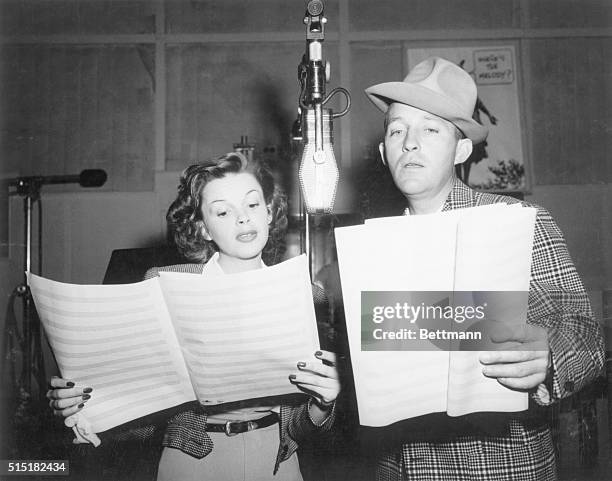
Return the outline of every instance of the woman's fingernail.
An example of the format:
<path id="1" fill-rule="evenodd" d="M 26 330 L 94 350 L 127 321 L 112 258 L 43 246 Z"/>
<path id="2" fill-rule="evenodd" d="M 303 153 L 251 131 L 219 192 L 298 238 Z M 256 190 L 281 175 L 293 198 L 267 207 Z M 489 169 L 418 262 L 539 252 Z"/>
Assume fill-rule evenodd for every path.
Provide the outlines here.
<path id="1" fill-rule="evenodd" d="M 290 380 L 294 380 L 296 379 L 296 375 L 295 374 L 291 374 L 290 376 L 289 374 L 289 378 Z"/>
<path id="2" fill-rule="evenodd" d="M 93 389 L 90 387 L 85 388 L 83 389 L 83 393 L 91 393 Z"/>
<path id="3" fill-rule="evenodd" d="M 82 403 L 78 405 L 78 409 L 79 407 L 80 409 L 84 407 L 84 403 Z"/>
<path id="4" fill-rule="evenodd" d="M 297 363 L 297 367 L 299 368 L 303 368 L 306 367 L 306 363 L 301 361 Z"/>
<path id="5" fill-rule="evenodd" d="M 69 380 L 66 384 L 67 387 L 71 388 L 75 386 L 75 383 L 70 381 Z"/>
<path id="6" fill-rule="evenodd" d="M 315 354 L 316 357 L 318 357 L 322 356 L 322 352 L 320 351 L 316 351 Z"/>
<path id="7" fill-rule="evenodd" d="M 89 399 L 92 397 L 88 394 L 84 394 L 82 397 L 82 398 L 84 401 Z"/>

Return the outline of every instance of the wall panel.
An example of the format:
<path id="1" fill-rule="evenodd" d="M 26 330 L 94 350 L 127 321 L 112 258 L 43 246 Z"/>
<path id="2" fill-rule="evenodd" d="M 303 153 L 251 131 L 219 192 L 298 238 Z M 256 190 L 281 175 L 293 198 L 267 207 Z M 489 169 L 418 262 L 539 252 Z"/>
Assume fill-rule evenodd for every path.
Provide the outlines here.
<path id="1" fill-rule="evenodd" d="M 225 0 L 221 2 L 213 0 L 197 0 L 193 1 L 177 0 L 168 0 L 166 4 L 166 23 L 167 33 L 234 33 L 243 34 L 249 32 L 297 32 L 296 38 L 300 38 L 299 34 L 304 34 L 305 28 L 302 20 L 305 9 L 305 2 L 292 0 L 259 0 L 255 2 L 247 0 Z M 330 0 L 325 2 L 325 15 L 334 21 L 329 23 L 328 32 L 338 31 L 338 0 Z"/>
<path id="2" fill-rule="evenodd" d="M 31 0 L 27 1 L 3 0 L 0 4 L 0 32 L 4 35 L 47 35 L 104 34 L 135 34 L 152 33 L 154 29 L 154 18 L 153 13 L 154 1 L 106 0 Z"/>
<path id="3" fill-rule="evenodd" d="M 153 98 L 152 79 L 142 59 L 153 58 L 153 46 L 65 46 L 18 45 L 5 47 L 1 54 L 3 58 L 1 101 L 4 107 L 0 122 L 2 133 L 0 148 L 4 160 L 1 172 L 23 175 L 75 174 L 86 168 L 102 168 L 108 170 L 109 180 L 104 188 L 108 190 L 151 190 L 153 186 L 154 154 L 153 149 Z"/>
<path id="4" fill-rule="evenodd" d="M 395 30 L 409 29 L 418 30 L 449 29 L 485 29 L 514 28 L 519 26 L 520 22 L 519 0 L 511 0 L 500 2 L 492 2 L 488 0 L 470 0 L 458 1 L 436 0 L 386 0 L 382 2 L 377 2 L 370 0 L 350 0 L 349 4 L 350 26 L 350 31 Z"/>
<path id="5" fill-rule="evenodd" d="M 259 152 L 268 146 L 278 146 L 285 151 L 289 150 L 290 129 L 297 115 L 299 88 L 297 77 L 297 68 L 304 50 L 304 43 L 273 44 L 269 43 L 239 44 L 173 45 L 168 47 L 167 54 L 166 166 L 167 170 L 180 170 L 193 162 L 230 151 L 243 135 L 248 136 L 249 143 L 254 143 Z M 337 47 L 332 43 L 325 42 L 325 54 L 334 67 L 338 65 Z M 338 110 L 336 98 L 328 106 Z M 336 148 L 336 155 L 341 159 L 341 153 Z M 340 122 L 335 122 L 334 129 L 339 128 Z"/>
<path id="6" fill-rule="evenodd" d="M 611 144 L 608 125 L 612 125 L 612 111 L 609 106 L 612 95 L 612 80 L 607 62 L 612 55 L 612 38 L 583 38 L 527 40 L 528 64 L 524 67 L 530 69 L 531 84 L 526 86 L 525 91 L 530 97 L 532 124 L 531 140 L 533 148 L 533 163 L 535 182 L 540 185 L 555 184 L 582 184 L 612 182 L 609 153 Z"/>

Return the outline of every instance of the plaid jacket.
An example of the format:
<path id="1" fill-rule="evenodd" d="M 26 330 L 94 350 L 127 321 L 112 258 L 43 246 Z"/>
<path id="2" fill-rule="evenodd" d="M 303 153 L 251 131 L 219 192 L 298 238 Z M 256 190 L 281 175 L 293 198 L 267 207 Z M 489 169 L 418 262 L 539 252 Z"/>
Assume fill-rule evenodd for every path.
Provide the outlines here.
<path id="1" fill-rule="evenodd" d="M 138 442 L 142 448 L 157 450 L 153 458 L 157 462 L 161 453 L 160 446 L 178 449 L 191 456 L 201 459 L 213 451 L 213 443 L 206 431 L 207 414 L 196 401 L 143 418 L 110 431 L 110 442 L 115 444 L 119 441 Z M 329 431 L 334 422 L 335 414 L 335 405 L 329 416 L 318 426 L 314 424 L 308 413 L 308 403 L 303 402 L 292 404 L 281 404 L 280 409 L 280 421 L 279 426 L 280 442 L 273 471 L 275 475 L 280 463 L 288 459 L 297 450 L 299 442 L 317 433 Z M 194 273 L 201 273 L 205 264 L 181 264 L 177 265 L 149 269 L 145 275 L 145 279 L 156 277 L 159 271 Z M 327 302 L 323 290 L 313 284 L 313 299 L 316 306 Z"/>
<path id="2" fill-rule="evenodd" d="M 538 406 L 546 406 L 581 389 L 602 371 L 604 360 L 604 341 L 598 322 L 594 319 L 587 295 L 570 257 L 562 233 L 549 213 L 543 208 L 535 206 L 537 210 L 530 283 L 528 322 L 548 328 L 553 364 L 552 377 L 546 386 L 540 386 L 532 396 L 531 412 L 538 410 Z M 546 424 L 534 428 L 517 418 L 509 421 L 509 434 L 500 436 L 468 435 L 441 442 L 411 442 L 402 445 L 401 450 L 390 452 L 380 458 L 377 469 L 378 480 L 528 480 L 556 480 L 554 452 L 550 430 Z M 521 202 L 511 197 L 477 192 L 457 180 L 443 207 L 444 211 L 502 202 L 509 203 Z"/>

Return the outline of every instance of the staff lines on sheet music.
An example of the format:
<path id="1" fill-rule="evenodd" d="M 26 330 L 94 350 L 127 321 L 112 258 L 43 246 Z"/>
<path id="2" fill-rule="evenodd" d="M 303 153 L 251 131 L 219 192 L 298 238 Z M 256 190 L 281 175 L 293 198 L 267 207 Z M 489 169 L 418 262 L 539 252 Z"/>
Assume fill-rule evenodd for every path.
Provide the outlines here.
<path id="1" fill-rule="evenodd" d="M 234 368 L 241 368 L 244 370 L 245 360 L 226 362 L 221 361 L 219 362 L 215 362 L 208 359 L 205 363 L 192 358 L 191 362 L 193 365 L 206 370 L 208 373 L 218 371 L 222 372 Z M 260 355 L 258 359 L 250 358 L 252 359 L 247 358 L 249 370 L 257 370 L 258 366 L 267 366 L 271 363 L 275 362 L 277 358 L 273 357 L 267 357 L 262 360 Z M 296 358 L 296 364 L 299 359 Z"/>
<path id="2" fill-rule="evenodd" d="M 157 340 L 155 341 L 147 342 L 132 346 L 128 346 L 118 347 L 101 351 L 92 351 L 77 353 L 69 352 L 54 348 L 53 349 L 55 353 L 67 358 L 80 358 L 78 359 L 100 356 L 104 356 L 115 353 L 124 353 L 130 351 L 140 350 L 146 348 L 159 346 L 166 347 L 167 343 L 163 340 Z"/>
<path id="3" fill-rule="evenodd" d="M 144 383 L 132 388 L 123 388 L 119 390 L 111 388 L 105 388 L 101 391 L 97 389 L 95 395 L 88 404 L 97 406 L 108 401 L 115 401 L 118 391 L 122 396 L 141 395 L 141 399 L 151 399 L 148 397 L 144 397 L 143 394 L 148 391 L 165 391 L 169 395 L 179 394 L 183 392 L 176 389 L 176 386 L 180 386 L 181 383 L 177 380 L 172 380 L 161 383 L 156 380 L 150 379 L 146 384 Z"/>
<path id="4" fill-rule="evenodd" d="M 176 377 L 176 371 L 159 371 L 152 374 L 149 373 L 145 374 L 140 374 L 129 377 L 123 377 L 119 379 L 109 381 L 100 383 L 96 383 L 92 386 L 96 391 L 99 389 L 106 388 L 114 386 L 119 386 L 127 384 L 131 384 L 138 381 L 147 380 L 153 380 L 158 383 L 160 379 L 167 376 L 170 377 Z"/>
<path id="5" fill-rule="evenodd" d="M 179 288 L 168 288 L 165 290 L 172 298 L 182 298 L 199 297 L 204 294 L 212 296 L 206 298 L 213 302 L 206 303 L 206 307 L 214 307 L 214 305 L 228 301 L 235 300 L 237 292 L 247 302 L 256 302 L 263 298 L 266 303 L 275 300 L 275 296 L 284 296 L 295 295 L 294 291 L 284 283 L 286 275 L 279 279 L 277 275 L 276 278 L 266 280 L 271 283 L 277 282 L 278 286 L 274 293 L 264 294 L 258 294 L 261 289 L 261 279 L 255 282 L 232 284 L 227 287 L 216 286 L 211 290 L 209 283 L 209 279 L 201 279 L 200 287 L 197 280 L 190 280 L 187 286 L 185 282 Z M 210 290 L 202 290 L 205 285 Z"/>
<path id="6" fill-rule="evenodd" d="M 154 357 L 166 357 L 171 355 L 170 351 L 166 350 L 161 351 L 149 352 L 136 356 L 115 358 L 96 363 L 84 364 L 79 363 L 75 364 L 67 363 L 63 362 L 63 367 L 69 369 L 77 369 L 77 367 L 83 370 L 94 369 L 104 366 L 111 366 L 117 364 L 121 364 L 141 361 L 144 359 L 150 359 Z"/>
<path id="7" fill-rule="evenodd" d="M 276 304 L 272 307 L 268 305 L 258 309 L 252 309 L 250 305 L 244 305 L 244 318 L 265 316 L 279 318 L 286 317 L 289 313 L 297 311 L 295 302 L 287 304 Z M 191 310 L 201 311 L 201 306 L 195 305 L 180 305 L 172 304 L 176 313 L 176 317 L 183 322 L 200 322 L 203 317 L 190 315 L 185 312 Z M 234 305 L 233 308 L 226 308 L 217 312 L 207 312 L 208 319 L 212 322 L 220 322 L 226 320 L 231 320 L 235 318 L 235 313 L 231 312 L 236 310 Z"/>
<path id="8" fill-rule="evenodd" d="M 207 327 L 218 323 L 220 328 L 225 328 L 234 321 L 242 323 L 249 326 L 256 324 L 263 324 L 267 319 L 269 324 L 282 320 L 281 324 L 288 324 L 292 323 L 292 319 L 297 319 L 303 317 L 300 307 L 293 304 L 286 306 L 281 306 L 273 312 L 269 309 L 260 311 L 249 311 L 242 314 L 242 317 L 236 317 L 235 313 L 228 309 L 229 314 L 207 313 L 205 318 L 203 314 L 184 314 L 179 309 L 175 316 L 175 320 L 182 324 L 206 322 Z"/>
<path id="9" fill-rule="evenodd" d="M 73 330 L 76 328 L 80 332 L 104 331 L 135 327 L 143 325 L 151 326 L 151 324 L 158 323 L 159 319 L 156 317 L 146 317 L 128 322 L 124 321 L 116 322 L 105 322 L 104 324 L 86 325 L 79 320 L 79 323 L 71 323 L 57 322 L 57 317 L 53 315 L 54 319 L 46 318 L 46 327 L 51 327 L 58 330 Z"/>
<path id="10" fill-rule="evenodd" d="M 220 386 L 224 386 L 227 384 L 225 379 L 233 379 L 237 378 L 242 380 L 245 376 L 244 370 L 241 372 L 229 372 L 224 375 L 224 381 L 215 381 L 205 374 L 196 373 L 195 376 L 198 380 L 199 385 L 206 389 L 215 389 Z M 291 372 L 291 369 L 283 369 L 279 368 L 274 370 L 267 370 L 256 375 L 256 378 L 249 379 L 249 381 L 262 382 L 270 381 L 271 382 L 277 381 L 285 378 L 288 385 L 289 383 L 288 377 Z"/>
<path id="11" fill-rule="evenodd" d="M 274 355 L 267 358 L 269 359 L 279 360 L 285 358 L 300 360 L 302 358 L 308 358 L 312 356 L 311 352 L 306 353 L 298 351 L 303 344 L 295 343 L 294 344 L 266 349 L 256 346 L 251 348 L 237 350 L 225 351 L 220 350 L 213 352 L 209 350 L 191 348 L 187 349 L 185 357 L 186 361 L 191 362 L 196 358 L 202 359 L 203 366 L 210 365 L 214 367 L 214 359 L 226 360 L 229 356 L 234 360 L 240 360 L 246 363 L 250 362 L 254 359 L 260 359 L 269 351 L 273 349 Z"/>
<path id="12" fill-rule="evenodd" d="M 88 372 L 80 370 L 75 371 L 78 373 L 73 376 L 79 380 L 79 382 L 87 383 L 88 380 L 93 379 L 101 379 L 109 377 L 115 377 L 127 373 L 135 372 L 142 373 L 148 372 L 156 369 L 162 367 L 174 366 L 173 362 L 169 360 L 130 366 L 114 369 L 104 369 L 93 372 Z"/>
<path id="13" fill-rule="evenodd" d="M 115 343 L 125 341 L 133 342 L 133 335 L 137 334 L 140 338 L 144 338 L 154 336 L 162 336 L 163 331 L 160 327 L 147 330 L 142 330 L 132 333 L 127 333 L 116 336 L 109 336 L 102 338 L 97 338 L 80 336 L 80 333 L 69 333 L 79 336 L 77 339 L 69 339 L 54 334 L 48 336 L 55 341 L 63 344 L 74 345 L 79 347 L 86 348 L 89 346 L 97 344 L 107 344 L 110 342 Z"/>
<path id="14" fill-rule="evenodd" d="M 114 406 L 113 408 L 102 411 L 93 415 L 86 413 L 89 421 L 92 423 L 97 423 L 101 419 L 109 417 L 117 417 L 117 410 Z M 140 410 L 143 403 L 142 399 L 139 397 L 131 402 L 127 402 L 121 405 L 121 414 L 125 416 L 125 412 L 134 409 Z M 155 402 L 167 400 L 168 396 L 167 394 L 161 394 L 161 395 L 150 398 L 148 397 L 147 404 L 154 404 Z"/>
<path id="15" fill-rule="evenodd" d="M 181 291 L 177 290 L 171 290 L 167 291 L 168 297 L 181 300 L 181 304 L 187 304 L 182 299 L 192 299 L 196 297 L 200 299 L 198 305 L 210 310 L 218 308 L 222 309 L 226 304 L 235 302 L 238 292 L 240 295 L 240 302 L 246 305 L 265 305 L 277 303 L 279 299 L 294 298 L 299 297 L 293 289 L 280 287 L 272 293 L 261 294 L 260 291 L 242 291 L 237 288 L 228 289 L 226 294 L 225 289 L 221 291 L 216 288 L 202 292 L 202 290 L 196 291 L 186 289 Z"/>
<path id="16" fill-rule="evenodd" d="M 118 292 L 111 295 L 100 294 L 95 297 L 88 297 L 89 286 L 75 285 L 72 288 L 76 295 L 67 295 L 57 294 L 51 291 L 39 288 L 36 289 L 37 296 L 42 296 L 56 301 L 67 302 L 71 304 L 88 303 L 101 304 L 105 304 L 109 302 L 116 303 L 132 303 L 138 301 L 150 299 L 149 292 L 144 290 L 126 295 L 122 295 Z M 102 289 L 110 291 L 122 291 L 121 287 L 105 285 L 106 286 L 96 286 L 96 289 Z"/>
<path id="17" fill-rule="evenodd" d="M 268 395 L 287 394 L 298 390 L 287 381 L 287 389 L 282 388 L 278 388 L 278 381 L 268 382 L 261 382 L 257 379 L 252 379 L 242 384 L 241 386 L 232 388 L 224 388 L 219 394 L 226 394 L 226 396 L 221 396 L 211 389 L 211 393 L 206 395 L 207 398 L 219 398 L 224 397 L 225 399 L 217 401 L 218 403 L 229 402 L 241 399 L 240 395 L 247 394 L 250 399 L 255 391 L 259 393 L 268 391 L 272 388 L 278 389 Z M 202 389 L 201 391 L 206 391 L 206 389 Z"/>
<path id="18" fill-rule="evenodd" d="M 301 334 L 302 330 L 300 326 L 292 326 L 290 325 L 281 327 L 271 326 L 274 330 L 274 334 L 263 334 L 256 336 L 243 337 L 245 335 L 241 329 L 236 329 L 228 328 L 225 333 L 218 332 L 215 334 L 203 329 L 189 334 L 190 335 L 183 334 L 183 339 L 187 342 L 194 342 L 200 344 L 208 344 L 222 340 L 227 340 L 229 333 L 234 344 L 251 344 L 255 342 L 270 344 L 277 340 L 282 343 L 288 336 Z M 206 338 L 200 339 L 196 337 L 189 337 L 193 334 L 200 334 Z"/>
<path id="19" fill-rule="evenodd" d="M 259 327 L 272 329 L 276 331 L 281 331 L 285 333 L 300 333 L 302 330 L 300 326 L 292 322 L 271 322 L 267 317 L 263 317 L 262 320 L 257 321 L 245 320 L 238 320 L 234 322 L 223 322 L 222 326 L 216 328 L 212 328 L 208 326 L 204 326 L 188 327 L 180 326 L 180 330 L 183 335 L 194 334 L 196 335 L 201 334 L 213 337 L 217 335 L 222 335 L 225 333 L 237 331 L 238 332 L 248 328 L 255 328 Z M 208 324 L 207 320 L 202 319 L 202 323 Z"/>
<path id="20" fill-rule="evenodd" d="M 188 350 L 196 354 L 204 356 L 216 356 L 214 355 L 225 356 L 246 353 L 258 354 L 262 351 L 261 340 L 258 340 L 253 342 L 243 342 L 238 345 L 212 346 L 202 345 L 200 343 L 194 344 L 192 340 L 188 346 Z M 298 349 L 302 346 L 302 342 L 295 342 L 291 343 L 286 343 L 278 346 L 270 345 L 265 347 L 269 349 L 272 348 L 277 352 L 284 352 L 289 351 L 292 349 Z M 248 345 L 254 345 L 254 347 L 249 350 Z M 269 340 L 271 338 L 265 338 Z"/>
<path id="21" fill-rule="evenodd" d="M 36 305 L 39 311 L 60 316 L 67 318 L 78 318 L 82 320 L 85 319 L 110 318 L 108 317 L 117 318 L 126 317 L 139 314 L 145 311 L 151 311 L 153 307 L 146 305 L 140 305 L 132 308 L 128 308 L 124 306 L 119 307 L 115 309 L 107 311 L 76 311 L 63 309 L 47 305 L 44 303 L 40 302 Z"/>

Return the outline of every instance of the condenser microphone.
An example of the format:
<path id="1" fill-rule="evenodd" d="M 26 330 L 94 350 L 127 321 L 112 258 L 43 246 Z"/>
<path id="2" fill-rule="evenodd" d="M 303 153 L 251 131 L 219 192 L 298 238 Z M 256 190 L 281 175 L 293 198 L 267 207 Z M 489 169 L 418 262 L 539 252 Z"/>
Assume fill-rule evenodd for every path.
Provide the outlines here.
<path id="1" fill-rule="evenodd" d="M 330 109 L 306 109 L 302 116 L 302 132 L 304 147 L 299 170 L 299 180 L 307 211 L 312 214 L 331 213 L 334 205 L 339 176 L 339 172 L 333 150 L 333 132 L 332 113 Z"/>

